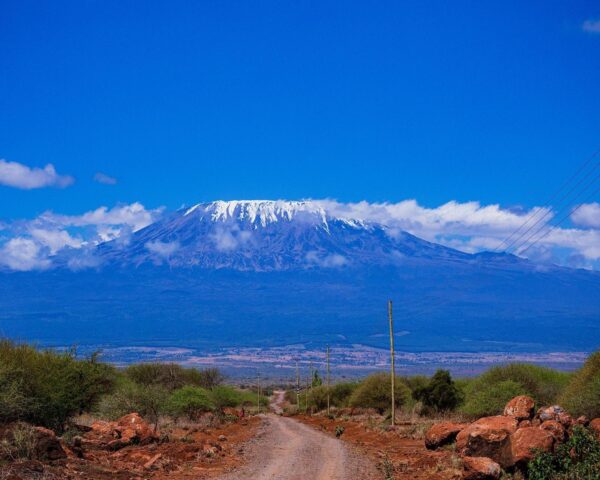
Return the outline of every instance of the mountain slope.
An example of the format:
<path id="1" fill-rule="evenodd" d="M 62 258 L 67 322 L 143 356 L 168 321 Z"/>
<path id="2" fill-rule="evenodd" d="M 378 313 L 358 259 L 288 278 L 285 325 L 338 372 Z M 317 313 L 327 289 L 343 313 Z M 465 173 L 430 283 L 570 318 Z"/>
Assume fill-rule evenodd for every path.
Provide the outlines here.
<path id="1" fill-rule="evenodd" d="M 386 300 L 395 300 L 399 350 L 509 351 L 593 350 L 600 344 L 600 277 L 598 273 L 552 266 L 541 266 L 513 256 L 487 253 L 471 255 L 425 241 L 404 232 L 395 232 L 384 226 L 331 216 L 310 202 L 214 202 L 180 210 L 133 234 L 127 241 L 113 241 L 98 246 L 99 268 L 75 271 L 63 267 L 44 272 L 0 274 L 0 330 L 4 335 L 53 343 L 92 343 L 96 344 L 194 346 L 208 349 L 226 346 L 269 345 L 314 342 L 359 343 L 384 347 L 386 343 Z"/>

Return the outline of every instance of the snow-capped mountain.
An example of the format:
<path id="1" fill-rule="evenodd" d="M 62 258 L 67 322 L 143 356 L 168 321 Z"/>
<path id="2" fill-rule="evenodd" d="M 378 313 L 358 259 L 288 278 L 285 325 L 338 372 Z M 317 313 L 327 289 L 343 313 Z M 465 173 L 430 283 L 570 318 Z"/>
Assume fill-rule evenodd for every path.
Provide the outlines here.
<path id="1" fill-rule="evenodd" d="M 509 255 L 464 253 L 379 225 L 331 215 L 317 203 L 273 201 L 209 202 L 178 210 L 128 237 L 99 245 L 94 255 L 96 268 L 74 270 L 64 267 L 41 272 L 0 273 L 0 331 L 9 336 L 46 342 L 143 345 L 194 345 L 209 348 L 230 345 L 279 345 L 317 341 L 358 343 L 385 347 L 386 335 L 386 301 L 393 298 L 400 332 L 398 349 L 470 351 L 494 350 L 549 351 L 596 349 L 600 340 L 600 273 L 540 265 Z"/>
<path id="2" fill-rule="evenodd" d="M 341 218 L 330 215 L 319 204 L 308 201 L 253 201 L 219 201 L 195 205 L 178 211 L 134 234 L 127 243 L 116 241 L 99 246 L 99 255 L 106 262 L 120 265 L 167 264 L 172 267 L 190 267 L 210 269 L 225 268 L 248 271 L 260 271 L 325 268 L 366 265 L 400 265 L 408 258 L 469 260 L 473 256 L 419 239 L 405 232 L 399 232 L 378 224 L 367 223 L 351 218 Z"/>

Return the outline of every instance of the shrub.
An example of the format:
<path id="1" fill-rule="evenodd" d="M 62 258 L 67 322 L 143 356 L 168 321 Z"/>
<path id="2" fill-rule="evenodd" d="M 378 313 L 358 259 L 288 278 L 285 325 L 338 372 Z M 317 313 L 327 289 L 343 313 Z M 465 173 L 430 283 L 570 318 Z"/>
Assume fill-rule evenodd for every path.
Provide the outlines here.
<path id="1" fill-rule="evenodd" d="M 575 374 L 561 397 L 561 403 L 567 410 L 576 415 L 586 415 L 591 418 L 600 417 L 600 352 L 596 352 L 589 357 L 582 368 Z"/>
<path id="2" fill-rule="evenodd" d="M 438 411 L 448 411 L 453 410 L 458 406 L 461 401 L 461 395 L 452 378 L 449 371 L 440 369 L 435 373 L 426 386 L 418 388 L 413 391 L 413 397 L 417 400 L 421 401 L 425 407 Z"/>
<path id="3" fill-rule="evenodd" d="M 570 438 L 566 443 L 558 445 L 553 453 L 541 452 L 528 464 L 528 479 L 533 480 L 600 480 L 600 443 L 587 429 L 576 425 Z"/>
<path id="4" fill-rule="evenodd" d="M 223 376 L 218 369 L 213 368 L 204 370 L 200 370 L 193 368 L 185 368 L 177 364 L 171 363 L 142 363 L 129 366 L 125 369 L 125 375 L 136 383 L 143 385 L 159 385 L 170 391 L 178 389 L 186 385 L 192 385 L 207 388 L 212 388 L 223 382 Z"/>
<path id="5" fill-rule="evenodd" d="M 97 355 L 92 355 L 89 359 L 78 360 L 74 349 L 66 352 L 58 352 L 49 350 L 39 351 L 28 345 L 18 345 L 8 341 L 0 341 L 0 384 L 2 392 L 0 396 L 0 421 L 22 420 L 56 430 L 60 432 L 69 417 L 91 408 L 101 396 L 112 388 L 116 374 L 113 367 L 97 361 Z"/>
<path id="6" fill-rule="evenodd" d="M 196 419 L 200 414 L 211 411 L 216 407 L 211 396 L 210 392 L 203 388 L 191 386 L 185 386 L 171 393 L 168 403 L 168 411 L 175 416 L 185 415 L 192 420 Z"/>
<path id="7" fill-rule="evenodd" d="M 336 407 L 341 408 L 349 406 L 349 402 L 352 395 L 354 391 L 357 387 L 359 383 L 342 382 L 344 383 L 338 383 L 332 386 L 331 385 L 330 399 L 331 405 Z"/>
<path id="8" fill-rule="evenodd" d="M 16 422 L 10 430 L 0 442 L 0 459 L 15 461 L 21 459 L 32 459 L 35 457 L 36 443 L 36 437 L 34 428 L 26 423 Z"/>
<path id="9" fill-rule="evenodd" d="M 479 417 L 495 415 L 502 413 L 505 406 L 508 401 L 518 395 L 529 394 L 522 385 L 511 380 L 505 380 L 497 383 L 493 383 L 471 384 L 467 389 L 466 399 L 461 409 L 462 412 L 473 417 Z"/>
<path id="10" fill-rule="evenodd" d="M 101 417 L 114 420 L 122 416 L 133 412 L 137 412 L 143 417 L 154 424 L 157 429 L 159 418 L 167 410 L 169 393 L 167 389 L 159 385 L 145 385 L 135 383 L 128 379 L 122 379 L 113 393 L 107 395 L 102 398 L 98 407 L 97 412 Z"/>
<path id="11" fill-rule="evenodd" d="M 242 403 L 242 396 L 239 391 L 232 387 L 222 385 L 224 386 L 218 386 L 212 389 L 210 393 L 213 402 L 215 407 L 220 410 L 226 407 L 236 407 Z M 257 402 L 257 396 L 252 395 L 253 404 Z"/>
<path id="12" fill-rule="evenodd" d="M 390 375 L 383 373 L 372 375 L 368 377 L 357 386 L 349 400 L 349 406 L 367 408 L 373 408 L 382 413 L 390 407 L 391 403 L 391 380 Z M 395 402 L 396 406 L 402 406 L 411 395 L 411 393 L 407 386 L 403 384 L 399 377 L 395 383 Z"/>
<path id="13" fill-rule="evenodd" d="M 569 381 L 570 374 L 535 365 L 515 363 L 491 368 L 480 376 L 467 383 L 465 389 L 465 403 L 462 411 L 471 415 L 493 415 L 501 413 L 507 401 L 513 396 L 525 394 L 532 396 L 538 405 L 546 405 L 555 403 Z"/>

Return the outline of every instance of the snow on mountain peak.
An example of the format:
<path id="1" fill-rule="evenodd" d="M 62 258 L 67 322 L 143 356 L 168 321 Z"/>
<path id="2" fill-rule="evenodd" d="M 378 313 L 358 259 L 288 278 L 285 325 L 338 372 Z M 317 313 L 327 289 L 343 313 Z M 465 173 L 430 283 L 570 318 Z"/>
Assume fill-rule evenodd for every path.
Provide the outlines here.
<path id="1" fill-rule="evenodd" d="M 314 202 L 306 201 L 262 200 L 236 200 L 232 201 L 218 201 L 195 205 L 185 211 L 184 217 L 196 212 L 202 216 L 210 215 L 211 220 L 225 222 L 229 220 L 240 220 L 255 225 L 259 224 L 263 227 L 269 224 L 281 221 L 291 221 L 300 217 L 327 226 L 327 213 L 322 207 Z"/>

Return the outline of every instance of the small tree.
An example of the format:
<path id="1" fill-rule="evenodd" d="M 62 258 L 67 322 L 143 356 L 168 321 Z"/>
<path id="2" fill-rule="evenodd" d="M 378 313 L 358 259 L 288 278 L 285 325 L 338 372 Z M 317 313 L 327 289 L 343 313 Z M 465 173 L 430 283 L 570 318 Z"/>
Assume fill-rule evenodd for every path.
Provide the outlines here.
<path id="1" fill-rule="evenodd" d="M 168 410 L 175 416 L 185 415 L 192 420 L 196 419 L 200 414 L 214 410 L 214 404 L 209 392 L 201 387 L 185 386 L 173 392 L 168 401 Z"/>
<path id="2" fill-rule="evenodd" d="M 455 409 L 459 404 L 461 400 L 461 396 L 460 392 L 452 379 L 449 371 L 440 369 L 435 373 L 426 386 L 417 388 L 413 391 L 413 397 L 422 402 L 424 406 L 439 411 L 447 411 Z"/>
<path id="3" fill-rule="evenodd" d="M 323 382 L 319 374 L 317 369 L 315 369 L 313 373 L 312 384 L 313 387 L 317 387 L 322 385 Z"/>
<path id="4" fill-rule="evenodd" d="M 363 380 L 353 392 L 349 402 L 350 406 L 368 408 L 373 408 L 382 413 L 391 407 L 391 377 L 386 373 L 372 375 Z M 410 390 L 398 378 L 395 384 L 395 403 L 397 407 L 403 405 L 410 396 Z"/>

